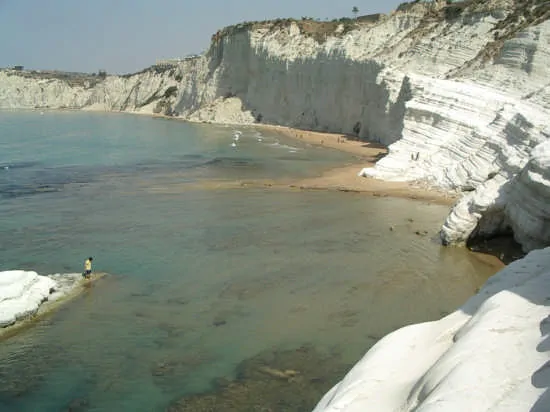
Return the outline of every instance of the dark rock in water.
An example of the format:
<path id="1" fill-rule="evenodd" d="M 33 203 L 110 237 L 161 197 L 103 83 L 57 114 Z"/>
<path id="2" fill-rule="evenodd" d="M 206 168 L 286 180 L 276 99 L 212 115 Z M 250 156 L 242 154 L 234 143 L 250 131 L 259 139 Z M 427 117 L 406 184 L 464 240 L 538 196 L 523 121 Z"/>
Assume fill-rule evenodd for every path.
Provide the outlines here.
<path id="1" fill-rule="evenodd" d="M 186 299 L 182 298 L 171 298 L 167 300 L 167 303 L 172 304 L 184 305 L 190 302 Z"/>
<path id="2" fill-rule="evenodd" d="M 220 319 L 216 319 L 213 321 L 213 325 L 217 327 L 220 326 L 225 325 L 227 323 L 226 320 Z"/>
<path id="3" fill-rule="evenodd" d="M 236 379 L 231 381 L 223 377 L 214 379 L 211 392 L 187 396 L 169 405 L 167 412 L 219 412 L 274 411 L 297 412 L 312 410 L 324 393 L 343 377 L 351 365 L 343 363 L 338 353 L 320 353 L 311 346 L 305 345 L 293 350 L 277 351 L 267 351 L 241 362 L 236 369 Z"/>
<path id="4" fill-rule="evenodd" d="M 160 362 L 154 366 L 151 370 L 151 374 L 154 376 L 162 376 L 170 374 L 173 374 L 175 369 L 177 365 L 175 362 L 171 362 L 163 361 L 165 362 Z"/>
<path id="5" fill-rule="evenodd" d="M 152 293 L 150 292 L 134 292 L 129 295 L 132 297 L 147 297 L 151 296 Z"/>
<path id="6" fill-rule="evenodd" d="M 504 264 L 508 264 L 525 256 L 525 255 L 520 244 L 516 242 L 512 234 L 496 236 L 488 239 L 484 238 L 471 237 L 467 242 L 466 246 L 472 251 L 492 255 L 501 260 Z"/>
<path id="7" fill-rule="evenodd" d="M 137 317 L 140 317 L 145 318 L 149 316 L 144 312 L 140 311 L 139 311 L 137 311 L 133 314 Z"/>
<path id="8" fill-rule="evenodd" d="M 177 337 L 182 336 L 183 332 L 178 326 L 165 322 L 161 322 L 158 324 L 158 328 L 164 332 L 165 332 L 168 337 Z"/>
<path id="9" fill-rule="evenodd" d="M 213 380 L 213 386 L 219 389 L 228 387 L 232 382 L 232 381 L 227 378 L 223 377 L 218 377 Z"/>
<path id="10" fill-rule="evenodd" d="M 311 379 L 310 377 L 310 382 L 313 383 L 321 383 L 326 379 L 323 377 L 312 377 Z"/>
<path id="11" fill-rule="evenodd" d="M 84 411 L 89 408 L 89 401 L 86 399 L 81 398 L 77 398 L 70 402 L 70 403 L 67 408 L 67 412 L 79 412 Z"/>

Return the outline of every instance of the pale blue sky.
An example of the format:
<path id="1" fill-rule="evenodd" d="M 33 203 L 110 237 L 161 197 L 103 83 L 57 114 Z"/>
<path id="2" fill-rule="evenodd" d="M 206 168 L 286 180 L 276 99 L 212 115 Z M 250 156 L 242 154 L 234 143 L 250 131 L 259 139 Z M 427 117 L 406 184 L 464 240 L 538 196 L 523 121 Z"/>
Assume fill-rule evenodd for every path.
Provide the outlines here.
<path id="1" fill-rule="evenodd" d="M 360 15 L 382 12 L 387 13 L 404 0 L 212 0 L 208 1 L 168 0 L 96 0 L 92 1 L 70 0 L 0 0 L 0 67 L 23 65 L 27 68 L 93 72 L 103 68 L 110 73 L 123 73 L 134 72 L 151 65 L 159 58 L 179 57 L 192 53 L 200 53 L 208 47 L 211 35 L 221 27 L 244 21 L 261 20 L 282 17 L 294 17 L 309 16 L 322 19 L 350 16 L 352 7 L 357 6 L 360 10 Z"/>

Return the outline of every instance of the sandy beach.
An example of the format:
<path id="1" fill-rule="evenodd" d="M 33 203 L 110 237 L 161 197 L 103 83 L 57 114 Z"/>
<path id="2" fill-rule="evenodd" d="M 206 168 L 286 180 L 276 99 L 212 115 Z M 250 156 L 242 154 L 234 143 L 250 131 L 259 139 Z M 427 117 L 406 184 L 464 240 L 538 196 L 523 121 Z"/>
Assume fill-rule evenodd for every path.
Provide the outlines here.
<path id="1" fill-rule="evenodd" d="M 343 151 L 355 155 L 357 161 L 325 172 L 319 176 L 295 181 L 272 182 L 272 186 L 287 186 L 304 190 L 335 190 L 345 192 L 360 192 L 370 194 L 374 196 L 388 196 L 421 200 L 440 204 L 453 205 L 459 197 L 453 194 L 405 182 L 390 182 L 358 176 L 358 172 L 365 167 L 371 167 L 388 153 L 387 148 L 379 144 L 355 140 L 353 136 L 341 134 L 309 131 L 280 126 L 260 125 L 256 128 L 278 132 L 285 136 L 297 139 L 309 144 Z"/>
<path id="2" fill-rule="evenodd" d="M 322 132 L 299 129 L 284 126 L 264 124 L 252 124 L 250 125 L 233 125 L 242 128 L 246 127 L 273 132 L 316 146 L 343 151 L 354 155 L 355 161 L 337 168 L 326 171 L 318 176 L 305 179 L 261 181 L 213 181 L 200 184 L 201 188 L 209 188 L 213 189 L 243 187 L 273 187 L 280 188 L 285 187 L 302 190 L 328 190 L 344 192 L 365 193 L 373 196 L 405 198 L 452 206 L 459 199 L 460 195 L 442 191 L 429 187 L 407 182 L 391 182 L 358 176 L 359 171 L 365 167 L 371 167 L 388 153 L 387 147 L 373 142 L 359 141 L 353 136 L 337 133 Z M 165 193 L 192 188 L 194 184 L 185 184 L 179 189 L 166 187 L 153 189 L 154 192 Z M 185 120 L 163 115 L 153 115 L 153 117 L 165 118 L 172 120 Z"/>
<path id="3" fill-rule="evenodd" d="M 378 160 L 387 154 L 387 148 L 382 145 L 370 142 L 366 142 L 357 140 L 352 136 L 343 134 L 311 131 L 275 125 L 254 125 L 255 128 L 273 131 L 292 138 L 298 139 L 309 144 L 331 148 L 351 153 L 374 164 Z"/>

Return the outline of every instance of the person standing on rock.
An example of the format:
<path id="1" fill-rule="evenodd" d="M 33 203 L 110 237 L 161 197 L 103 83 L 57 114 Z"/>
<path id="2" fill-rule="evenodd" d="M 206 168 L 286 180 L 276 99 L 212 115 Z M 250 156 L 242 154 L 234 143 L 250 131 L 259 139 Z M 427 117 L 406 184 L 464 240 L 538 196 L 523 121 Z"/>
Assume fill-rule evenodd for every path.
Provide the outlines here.
<path id="1" fill-rule="evenodd" d="M 93 259 L 94 258 L 90 257 L 85 261 L 84 266 L 84 270 L 83 277 L 87 279 L 88 279 L 91 277 L 92 269 L 92 263 Z"/>

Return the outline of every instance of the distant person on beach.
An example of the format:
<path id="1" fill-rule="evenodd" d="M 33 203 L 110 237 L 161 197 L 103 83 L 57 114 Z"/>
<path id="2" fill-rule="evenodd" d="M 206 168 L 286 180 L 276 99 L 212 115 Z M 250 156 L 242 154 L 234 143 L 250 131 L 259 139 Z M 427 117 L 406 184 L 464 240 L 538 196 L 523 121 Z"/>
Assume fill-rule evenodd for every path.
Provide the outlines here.
<path id="1" fill-rule="evenodd" d="M 84 270 L 83 277 L 87 279 L 88 279 L 91 277 L 92 269 L 92 263 L 93 259 L 94 258 L 90 257 L 85 261 L 84 266 Z"/>

